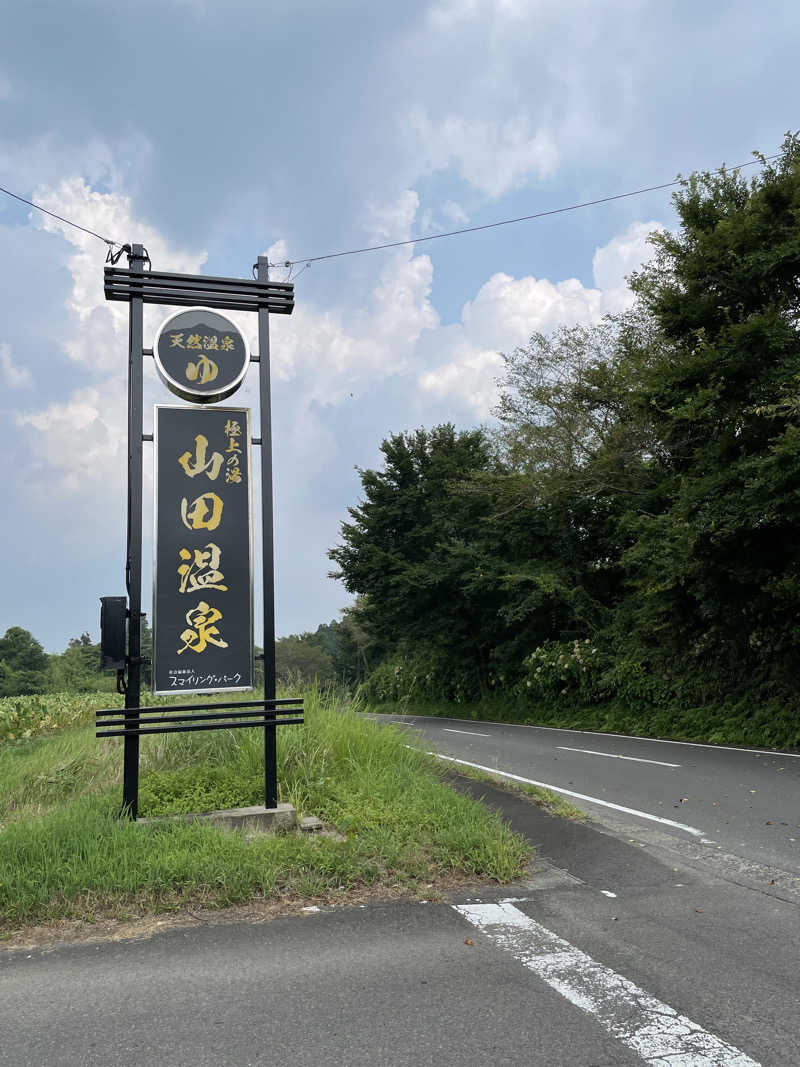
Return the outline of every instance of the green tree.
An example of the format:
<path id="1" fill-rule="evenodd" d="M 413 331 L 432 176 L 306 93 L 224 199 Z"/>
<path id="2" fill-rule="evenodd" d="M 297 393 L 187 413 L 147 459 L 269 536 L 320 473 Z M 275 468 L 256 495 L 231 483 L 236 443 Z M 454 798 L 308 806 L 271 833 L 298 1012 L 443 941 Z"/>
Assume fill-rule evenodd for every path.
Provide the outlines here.
<path id="1" fill-rule="evenodd" d="M 796 535 L 800 513 L 800 334 L 800 140 L 789 135 L 778 159 L 749 181 L 735 172 L 692 176 L 674 197 L 680 221 L 678 231 L 655 236 L 656 259 L 631 280 L 641 306 L 657 325 L 662 341 L 642 362 L 636 402 L 653 426 L 659 447 L 653 451 L 659 477 L 646 508 L 628 522 L 632 543 L 624 557 L 633 596 L 626 612 L 628 629 L 655 660 L 679 662 L 687 655 L 712 674 L 714 685 L 748 684 L 752 676 L 788 682 L 796 677 L 800 644 L 800 544 Z"/>
<path id="2" fill-rule="evenodd" d="M 504 659 L 512 661 L 544 641 L 597 632 L 608 620 L 622 593 L 621 553 L 631 540 L 622 534 L 620 516 L 641 506 L 653 481 L 651 454 L 656 445 L 649 421 L 630 402 L 638 371 L 629 349 L 634 337 L 638 354 L 651 332 L 643 316 L 632 314 L 591 327 L 563 328 L 551 336 L 533 335 L 528 345 L 504 356 L 505 366 L 496 413 L 499 423 L 496 438 L 505 469 L 473 482 L 473 491 L 482 488 L 495 503 L 487 519 L 494 533 L 494 547 L 499 561 L 498 578 L 510 594 L 501 612 L 513 631 Z"/>
<path id="3" fill-rule="evenodd" d="M 276 668 L 276 678 L 279 683 L 286 685 L 298 682 L 309 684 L 315 681 L 322 686 L 332 682 L 334 673 L 331 657 L 313 641 L 313 634 L 293 635 L 278 639 L 275 646 Z"/>
<path id="4" fill-rule="evenodd" d="M 8 696 L 41 692 L 46 689 L 48 660 L 43 648 L 30 632 L 20 627 L 10 627 L 0 641 L 0 696 Z"/>
<path id="5" fill-rule="evenodd" d="M 360 470 L 364 499 L 357 507 L 348 509 L 353 522 L 341 524 L 342 543 L 328 554 L 340 569 L 331 576 L 342 579 L 348 591 L 360 594 L 359 623 L 367 633 L 388 648 L 396 648 L 404 642 L 451 650 L 452 655 L 470 663 L 478 685 L 485 688 L 494 638 L 492 628 L 498 617 L 499 591 L 489 577 L 492 555 L 479 522 L 487 503 L 481 495 L 457 491 L 474 472 L 491 471 L 497 466 L 489 440 L 482 430 L 457 432 L 450 423 L 431 429 L 393 435 L 382 442 L 383 470 Z"/>

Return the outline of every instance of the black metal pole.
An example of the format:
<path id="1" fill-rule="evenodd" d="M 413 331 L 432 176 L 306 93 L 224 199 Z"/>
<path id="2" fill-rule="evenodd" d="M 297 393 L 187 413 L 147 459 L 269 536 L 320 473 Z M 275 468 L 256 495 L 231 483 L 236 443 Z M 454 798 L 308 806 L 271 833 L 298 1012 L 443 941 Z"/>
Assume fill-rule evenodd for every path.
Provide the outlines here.
<path id="1" fill-rule="evenodd" d="M 270 367 L 269 312 L 265 306 L 258 310 L 261 455 L 262 550 L 264 675 L 265 714 L 270 710 L 269 703 L 275 699 L 276 680 L 275 673 L 274 572 L 273 511 Z M 277 773 L 276 725 L 265 725 L 264 747 L 265 755 L 265 808 L 275 808 L 278 802 Z M 269 281 L 269 265 L 267 256 L 258 256 L 257 281 Z"/>
<path id="2" fill-rule="evenodd" d="M 141 651 L 142 487 L 143 375 L 143 298 L 132 294 L 129 305 L 128 429 L 128 496 L 126 582 L 128 597 L 128 648 L 125 708 L 126 727 L 138 725 L 140 701 Z M 138 813 L 139 757 L 139 736 L 127 734 L 124 739 L 123 814 L 135 821 Z M 128 259 L 130 273 L 143 272 L 144 246 L 132 244 Z"/>

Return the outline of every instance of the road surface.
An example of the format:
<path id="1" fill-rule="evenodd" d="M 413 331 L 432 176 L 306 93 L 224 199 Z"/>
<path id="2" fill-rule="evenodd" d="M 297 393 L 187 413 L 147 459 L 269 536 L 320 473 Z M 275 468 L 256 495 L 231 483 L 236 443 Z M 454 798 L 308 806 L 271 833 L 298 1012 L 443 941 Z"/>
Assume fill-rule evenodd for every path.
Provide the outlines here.
<path id="1" fill-rule="evenodd" d="M 800 879 L 791 873 L 797 858 L 789 829 L 762 829 L 762 818 L 791 811 L 797 788 L 797 761 L 763 754 L 699 749 L 596 735 L 527 731 L 483 724 L 417 720 L 407 728 L 410 742 L 595 798 L 574 801 L 599 817 L 587 823 L 560 819 L 492 785 L 460 778 L 454 784 L 498 809 L 510 824 L 538 846 L 536 865 L 520 884 L 439 899 L 316 909 L 270 922 L 186 926 L 131 940 L 0 952 L 0 1066 L 5 1067 L 246 1067 L 250 1065 L 374 1067 L 483 1067 L 488 1063 L 545 1067 L 772 1067 L 800 1066 Z"/>
<path id="2" fill-rule="evenodd" d="M 740 858 L 795 874 L 800 873 L 800 754 L 777 753 L 759 749 L 740 749 L 577 731 L 414 716 L 380 716 L 382 720 L 408 723 L 424 748 L 490 769 L 497 769 L 558 790 L 593 817 L 618 827 L 632 824 L 698 842 Z"/>

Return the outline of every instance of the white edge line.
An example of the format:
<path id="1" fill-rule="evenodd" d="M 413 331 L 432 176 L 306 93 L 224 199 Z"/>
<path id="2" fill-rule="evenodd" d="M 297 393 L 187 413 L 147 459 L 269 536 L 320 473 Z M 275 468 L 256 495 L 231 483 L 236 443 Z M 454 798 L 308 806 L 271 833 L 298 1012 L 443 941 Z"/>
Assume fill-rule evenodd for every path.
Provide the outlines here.
<path id="1" fill-rule="evenodd" d="M 614 737 L 637 741 L 680 745 L 718 750 L 800 759 L 800 753 L 793 753 L 780 750 L 757 749 L 657 738 L 653 738 L 617 733 L 571 729 L 524 723 L 511 723 L 450 717 L 416 715 L 414 725 L 418 726 L 422 723 L 455 721 L 500 728 L 518 728 L 580 734 L 598 737 Z"/>
<path id="2" fill-rule="evenodd" d="M 597 1021 L 605 1031 L 630 1049 L 653 1067 L 669 1063 L 689 1067 L 760 1067 L 756 1061 L 611 969 L 601 964 L 506 901 L 491 903 L 453 905 L 454 910 L 572 1004 Z"/>
<path id="3" fill-rule="evenodd" d="M 612 753 L 608 753 L 595 750 L 587 750 L 566 746 L 556 746 L 558 750 L 562 750 L 624 760 L 658 765 L 671 768 L 679 768 L 682 766 L 677 764 L 628 756 Z M 449 731 L 453 733 L 459 731 Z"/>
<path id="4" fill-rule="evenodd" d="M 515 781 L 540 787 L 581 800 L 645 819 L 667 825 L 684 831 L 696 837 L 705 837 L 705 831 L 662 817 L 620 805 L 598 798 L 589 796 L 550 784 L 530 779 L 494 768 L 488 767 L 464 760 L 431 751 L 426 753 L 439 759 L 471 767 L 492 774 L 501 776 Z"/>
<path id="5" fill-rule="evenodd" d="M 445 732 L 454 732 L 460 734 L 465 734 L 473 736 L 486 737 L 490 737 L 490 734 L 479 733 L 474 731 L 461 730 L 457 729 L 444 727 L 443 730 Z"/>

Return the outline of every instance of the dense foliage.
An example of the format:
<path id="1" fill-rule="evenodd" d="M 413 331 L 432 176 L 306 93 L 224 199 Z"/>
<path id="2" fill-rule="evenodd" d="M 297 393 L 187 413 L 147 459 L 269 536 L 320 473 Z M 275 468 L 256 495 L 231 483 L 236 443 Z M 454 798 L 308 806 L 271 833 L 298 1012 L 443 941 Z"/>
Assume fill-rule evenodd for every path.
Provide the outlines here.
<path id="1" fill-rule="evenodd" d="M 800 335 L 800 140 L 789 135 L 779 158 L 749 182 L 735 172 L 697 175 L 684 182 L 674 199 L 680 223 L 675 232 L 654 234 L 655 257 L 632 278 L 633 310 L 593 328 L 564 328 L 506 356 L 495 431 L 457 432 L 451 425 L 387 438 L 382 471 L 361 471 L 363 495 L 331 556 L 347 589 L 361 595 L 363 625 L 389 652 L 367 683 L 370 697 L 475 700 L 499 689 L 536 710 L 606 705 L 678 713 L 700 706 L 753 714 L 772 700 L 783 710 L 782 742 L 796 744 L 800 622 Z"/>

